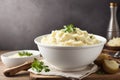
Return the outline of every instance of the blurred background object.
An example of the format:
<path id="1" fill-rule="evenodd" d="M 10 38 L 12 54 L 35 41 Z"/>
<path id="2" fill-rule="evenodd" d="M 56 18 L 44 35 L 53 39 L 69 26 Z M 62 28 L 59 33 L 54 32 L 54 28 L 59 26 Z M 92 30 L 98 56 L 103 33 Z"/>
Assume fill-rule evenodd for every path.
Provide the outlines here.
<path id="1" fill-rule="evenodd" d="M 106 31 L 109 23 L 110 17 L 110 13 L 109 4 L 111 1 L 116 2 L 119 4 L 120 2 L 120 0 L 0 0 L 0 49 L 2 50 L 6 50 L 25 49 L 37 49 L 37 48 L 33 40 L 38 36 L 48 33 L 55 29 L 59 29 L 62 28 L 63 25 L 70 24 L 74 24 L 78 27 L 84 30 L 86 30 L 90 33 L 92 33 L 106 37 Z M 118 7 L 117 14 L 118 24 L 120 24 L 120 7 L 119 5 Z"/>
<path id="2" fill-rule="evenodd" d="M 117 19 L 117 5 L 118 7 L 117 3 L 113 2 L 111 2 L 110 5 L 110 15 L 111 13 L 109 24 L 107 31 L 107 36 L 105 37 L 109 40 L 114 39 L 112 38 L 120 37 L 120 31 Z"/>

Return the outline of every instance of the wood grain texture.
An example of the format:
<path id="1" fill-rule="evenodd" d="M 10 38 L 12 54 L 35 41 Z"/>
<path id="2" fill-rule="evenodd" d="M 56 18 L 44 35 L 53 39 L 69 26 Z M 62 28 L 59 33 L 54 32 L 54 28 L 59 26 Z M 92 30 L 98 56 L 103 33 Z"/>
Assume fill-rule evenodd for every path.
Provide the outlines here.
<path id="1" fill-rule="evenodd" d="M 10 77 L 5 77 L 3 73 L 3 72 L 6 68 L 2 62 L 0 60 L 0 80 L 70 80 L 72 79 L 65 78 L 58 76 L 51 76 L 37 75 L 30 73 L 29 75 L 29 72 L 23 71 L 20 72 L 15 75 L 16 76 Z M 99 75 L 97 74 L 92 74 L 87 77 L 81 80 L 120 80 L 120 72 L 116 74 Z M 0 51 L 0 55 L 6 52 L 9 52 L 7 51 Z"/>
<path id="2" fill-rule="evenodd" d="M 95 73 L 90 75 L 83 79 L 81 80 L 120 80 L 120 71 L 116 74 L 103 74 L 105 75 L 99 74 L 95 74 Z M 42 80 L 47 79 L 48 80 L 52 79 L 57 80 L 61 79 L 62 80 L 68 80 L 68 79 L 58 76 L 50 76 L 38 75 L 31 73 L 30 74 L 30 78 L 34 80 Z M 106 53 L 110 52 L 115 53 L 116 51 L 104 49 L 103 52 Z M 118 59 L 117 58 L 117 60 L 118 60 Z M 120 60 L 119 59 L 119 61 L 120 61 Z"/>
<path id="3" fill-rule="evenodd" d="M 5 77 L 3 73 L 3 72 L 6 68 L 5 65 L 1 62 L 1 58 L 0 61 L 0 80 L 30 80 L 29 73 L 30 72 L 22 71 L 20 72 L 15 75 L 16 76 L 10 77 Z M 6 52 L 9 52 L 7 51 L 0 51 L 0 55 Z"/>
<path id="4" fill-rule="evenodd" d="M 3 73 L 6 77 L 10 77 L 16 75 L 16 73 L 17 73 L 24 70 L 29 70 L 27 69 L 31 68 L 31 66 L 32 62 L 25 62 L 25 63 L 18 66 L 17 66 L 10 68 L 5 69 Z"/>
<path id="5" fill-rule="evenodd" d="M 100 74 L 92 74 L 87 77 L 81 80 L 120 80 L 120 72 L 116 74 L 108 74 L 104 75 Z M 69 80 L 71 79 L 67 79 L 59 76 L 50 76 L 38 75 L 31 73 L 30 74 L 30 78 L 34 80 L 39 80 L 46 79 L 50 80 L 51 79 L 60 80 L 58 79 L 65 80 Z"/>

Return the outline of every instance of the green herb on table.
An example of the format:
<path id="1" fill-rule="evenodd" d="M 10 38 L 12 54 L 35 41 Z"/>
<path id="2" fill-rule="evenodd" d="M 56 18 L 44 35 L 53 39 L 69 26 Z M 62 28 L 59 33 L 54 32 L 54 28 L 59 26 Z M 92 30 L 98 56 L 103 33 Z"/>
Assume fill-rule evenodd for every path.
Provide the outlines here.
<path id="1" fill-rule="evenodd" d="M 24 52 L 18 52 L 18 55 L 21 56 L 32 56 L 33 54 L 32 53 L 23 51 Z"/>
<path id="2" fill-rule="evenodd" d="M 39 72 L 43 71 L 44 69 L 45 72 L 49 72 L 50 70 L 48 66 L 43 63 L 45 62 L 41 61 L 37 60 L 39 59 L 34 58 L 34 60 L 31 66 L 32 68 L 32 70 Z"/>
<path id="3" fill-rule="evenodd" d="M 68 25 L 65 25 L 64 28 L 64 32 L 70 32 L 68 33 L 72 32 L 75 32 L 76 31 L 76 27 L 72 24 Z"/>

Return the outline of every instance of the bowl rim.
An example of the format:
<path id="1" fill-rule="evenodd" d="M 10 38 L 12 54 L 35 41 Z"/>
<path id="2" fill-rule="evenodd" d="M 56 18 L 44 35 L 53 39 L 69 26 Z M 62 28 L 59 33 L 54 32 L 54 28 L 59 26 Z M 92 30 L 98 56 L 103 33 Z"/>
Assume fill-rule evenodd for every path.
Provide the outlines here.
<path id="1" fill-rule="evenodd" d="M 11 51 L 1 54 L 1 60 L 2 58 L 13 59 L 22 59 L 35 57 L 41 54 L 40 53 L 38 50 L 14 50 L 16 51 Z M 32 51 L 33 51 L 33 55 L 24 57 L 11 57 L 13 58 L 9 57 L 7 57 L 14 54 L 18 54 L 16 53 L 22 51 L 29 51 L 27 52 Z M 35 54 L 34 55 L 34 53 L 35 53 Z M 37 53 L 37 54 L 36 55 L 36 53 Z"/>
<path id="2" fill-rule="evenodd" d="M 92 34 L 97 38 L 101 38 L 102 40 L 100 43 L 92 45 L 78 46 L 61 46 L 53 45 L 41 44 L 40 40 L 38 42 L 38 39 L 41 39 L 43 36 L 46 36 L 51 34 L 46 34 L 44 35 L 39 36 L 34 39 L 35 45 L 36 43 L 39 47 L 39 45 L 45 47 L 58 48 L 87 48 L 94 47 L 102 45 L 104 45 L 107 41 L 108 40 L 104 37 L 99 35 Z"/>

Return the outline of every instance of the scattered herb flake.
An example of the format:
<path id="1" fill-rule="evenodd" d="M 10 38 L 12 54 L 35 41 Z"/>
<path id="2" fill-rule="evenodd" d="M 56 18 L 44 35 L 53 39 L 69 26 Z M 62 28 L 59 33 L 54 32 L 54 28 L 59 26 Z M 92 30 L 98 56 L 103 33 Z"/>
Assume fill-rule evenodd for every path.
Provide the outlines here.
<path id="1" fill-rule="evenodd" d="M 18 52 L 18 55 L 21 56 L 29 56 L 34 55 L 32 53 L 23 51 L 24 52 Z"/>
<path id="2" fill-rule="evenodd" d="M 93 37 L 91 34 L 90 38 L 92 39 Z"/>

